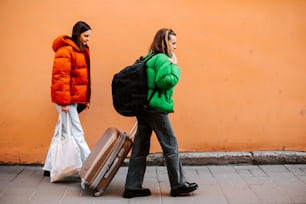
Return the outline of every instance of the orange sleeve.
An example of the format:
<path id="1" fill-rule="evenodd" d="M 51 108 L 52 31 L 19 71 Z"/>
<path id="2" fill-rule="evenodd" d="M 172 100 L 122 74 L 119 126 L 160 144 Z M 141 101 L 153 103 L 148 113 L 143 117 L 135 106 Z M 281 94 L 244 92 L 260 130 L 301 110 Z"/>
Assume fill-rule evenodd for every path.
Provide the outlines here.
<path id="1" fill-rule="evenodd" d="M 72 67 L 71 58 L 71 53 L 68 47 L 63 47 L 56 51 L 53 65 L 52 76 L 51 94 L 52 102 L 53 102 L 60 105 L 66 105 L 71 104 L 70 86 L 71 74 L 71 65 Z"/>

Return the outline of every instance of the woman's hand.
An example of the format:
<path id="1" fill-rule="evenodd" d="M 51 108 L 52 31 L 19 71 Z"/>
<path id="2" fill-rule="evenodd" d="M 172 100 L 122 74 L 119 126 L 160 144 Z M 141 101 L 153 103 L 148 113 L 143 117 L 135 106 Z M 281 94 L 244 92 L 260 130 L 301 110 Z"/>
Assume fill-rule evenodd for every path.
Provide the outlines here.
<path id="1" fill-rule="evenodd" d="M 61 109 L 63 112 L 68 112 L 69 110 L 69 106 L 67 105 L 63 105 L 62 104 Z"/>
<path id="2" fill-rule="evenodd" d="M 173 53 L 172 52 L 172 57 L 170 58 L 169 59 L 172 64 L 177 64 L 177 59 L 175 54 Z"/>

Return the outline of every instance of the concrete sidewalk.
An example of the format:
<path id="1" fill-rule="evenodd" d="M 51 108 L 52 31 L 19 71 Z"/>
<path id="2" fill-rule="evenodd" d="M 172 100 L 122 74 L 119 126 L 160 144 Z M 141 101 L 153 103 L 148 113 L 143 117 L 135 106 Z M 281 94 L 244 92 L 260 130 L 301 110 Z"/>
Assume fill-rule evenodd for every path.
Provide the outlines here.
<path id="1" fill-rule="evenodd" d="M 50 183 L 49 178 L 43 177 L 41 167 L 39 166 L 0 166 L 0 204 L 17 204 L 21 203 L 25 204 L 29 203 L 34 204 L 56 203 L 73 204 L 94 204 L 98 203 L 109 204 L 140 203 L 165 204 L 194 203 L 203 204 L 207 203 L 212 204 L 236 204 L 240 203 L 244 204 L 253 203 L 284 203 L 288 204 L 295 203 L 306 204 L 306 164 L 298 164 L 294 165 L 229 165 L 215 166 L 211 165 L 205 166 L 184 166 L 184 170 L 188 181 L 199 183 L 199 189 L 190 196 L 182 197 L 169 197 L 169 185 L 166 168 L 163 166 L 148 166 L 145 178 L 145 186 L 150 188 L 152 192 L 151 196 L 147 197 L 127 199 L 122 198 L 122 194 L 127 170 L 126 166 L 121 167 L 104 194 L 100 197 L 93 197 L 91 191 L 81 189 L 79 179 L 72 180 L 60 183 Z"/>

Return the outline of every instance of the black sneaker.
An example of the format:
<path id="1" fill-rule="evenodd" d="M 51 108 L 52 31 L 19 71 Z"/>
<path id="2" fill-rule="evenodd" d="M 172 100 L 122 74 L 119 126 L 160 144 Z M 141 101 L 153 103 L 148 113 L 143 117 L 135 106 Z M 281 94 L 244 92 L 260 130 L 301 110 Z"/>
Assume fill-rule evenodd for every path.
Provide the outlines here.
<path id="1" fill-rule="evenodd" d="M 174 197 L 179 196 L 183 196 L 187 195 L 191 192 L 195 191 L 198 187 L 199 186 L 195 183 L 191 183 L 185 182 L 186 183 L 181 186 L 180 186 L 177 188 L 171 190 L 171 196 Z"/>
<path id="2" fill-rule="evenodd" d="M 151 195 L 151 193 L 150 189 L 146 188 L 141 188 L 143 189 L 137 189 L 133 190 L 125 189 L 124 194 L 123 192 L 123 197 L 126 198 L 140 197 L 147 196 Z"/>
<path id="3" fill-rule="evenodd" d="M 48 171 L 44 170 L 43 175 L 43 176 L 48 177 L 50 177 L 50 171 Z"/>

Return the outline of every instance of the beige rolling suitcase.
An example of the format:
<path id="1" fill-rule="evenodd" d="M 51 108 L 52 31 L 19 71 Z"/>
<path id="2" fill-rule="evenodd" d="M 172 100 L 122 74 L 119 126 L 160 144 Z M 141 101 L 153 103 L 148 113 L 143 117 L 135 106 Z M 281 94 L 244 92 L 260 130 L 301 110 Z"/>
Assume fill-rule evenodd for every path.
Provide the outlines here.
<path id="1" fill-rule="evenodd" d="M 88 187 L 96 191 L 93 196 L 101 196 L 115 175 L 131 148 L 133 141 L 137 128 L 137 124 L 136 122 L 130 133 L 124 132 L 116 128 L 108 128 L 101 137 L 95 145 L 83 166 L 80 173 L 81 181 L 81 185 L 84 190 L 87 186 Z"/>

